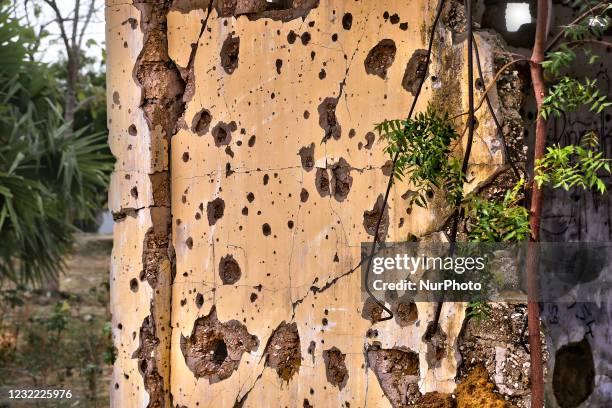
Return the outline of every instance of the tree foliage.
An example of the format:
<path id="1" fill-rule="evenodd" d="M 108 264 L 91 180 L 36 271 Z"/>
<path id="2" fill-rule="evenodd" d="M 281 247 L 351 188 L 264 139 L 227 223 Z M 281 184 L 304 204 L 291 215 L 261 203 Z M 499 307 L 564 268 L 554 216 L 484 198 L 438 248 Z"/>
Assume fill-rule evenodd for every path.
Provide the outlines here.
<path id="1" fill-rule="evenodd" d="M 486 200 L 479 197 L 474 197 L 469 200 L 465 206 L 468 219 L 468 240 L 471 242 L 520 242 L 526 240 L 530 232 L 529 223 L 529 214 L 527 210 L 520 202 L 520 195 L 525 182 L 522 178 L 514 187 L 506 192 L 502 200 Z"/>
<path id="2" fill-rule="evenodd" d="M 558 145 L 548 147 L 544 157 L 536 162 L 535 173 L 535 180 L 540 187 L 545 184 L 550 184 L 554 188 L 562 188 L 566 191 L 576 186 L 588 190 L 596 189 L 601 194 L 606 193 L 606 185 L 600 177 L 603 173 L 611 174 L 610 159 L 605 158 L 603 152 L 599 151 L 599 141 L 596 133 L 591 132 L 583 137 L 583 143 L 579 145 L 570 145 L 562 147 Z"/>
<path id="3" fill-rule="evenodd" d="M 606 108 L 612 105 L 608 99 L 607 95 L 601 93 L 597 88 L 597 81 L 592 79 L 586 78 L 584 84 L 577 80 L 569 77 L 563 77 L 560 81 L 551 87 L 549 95 L 545 98 L 541 109 L 541 113 L 546 119 L 553 115 L 560 118 L 563 112 L 576 110 L 585 105 L 592 113 L 600 113 Z"/>
<path id="4" fill-rule="evenodd" d="M 16 281 L 36 281 L 45 276 L 54 275 L 62 270 L 64 256 L 70 248 L 75 220 L 95 218 L 100 206 L 100 192 L 105 190 L 112 164 L 103 133 L 96 133 L 86 126 L 72 132 L 70 124 L 65 122 L 58 101 L 62 92 L 61 85 L 55 80 L 53 70 L 47 65 L 27 58 L 32 39 L 32 30 L 13 17 L 11 7 L 5 2 L 0 2 L 0 9 L 0 119 L 0 239 L 4 242 L 0 249 L 0 278 L 9 278 Z"/>
<path id="5" fill-rule="evenodd" d="M 462 193 L 461 163 L 458 159 L 451 156 L 452 147 L 459 137 L 446 113 L 438 113 L 430 105 L 425 112 L 418 113 L 415 117 L 405 120 L 387 120 L 375 126 L 375 130 L 387 141 L 386 151 L 392 158 L 399 152 L 394 168 L 394 178 L 401 181 L 407 174 L 407 179 L 416 189 L 416 193 L 412 198 L 412 202 L 422 207 L 427 207 L 427 196 L 431 194 L 434 188 L 445 190 L 450 203 L 454 203 Z"/>

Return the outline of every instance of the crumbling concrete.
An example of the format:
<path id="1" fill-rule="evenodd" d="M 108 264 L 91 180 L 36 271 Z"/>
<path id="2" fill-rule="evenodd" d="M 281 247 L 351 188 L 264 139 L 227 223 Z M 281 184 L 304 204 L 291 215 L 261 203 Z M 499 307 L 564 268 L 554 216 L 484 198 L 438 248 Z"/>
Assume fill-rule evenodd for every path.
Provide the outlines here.
<path id="1" fill-rule="evenodd" d="M 108 202 L 117 219 L 111 277 L 113 322 L 124 325 L 113 332 L 119 355 L 113 374 L 120 387 L 112 393 L 113 406 L 143 406 L 164 399 L 161 406 L 250 407 L 272 398 L 278 406 L 390 406 L 408 401 L 446 404 L 456 385 L 458 336 L 463 322 L 465 304 L 444 305 L 441 324 L 446 337 L 436 363 L 429 366 L 422 337 L 433 312 L 431 305 L 392 300 L 387 303 L 395 313 L 395 319 L 380 322 L 382 311 L 361 298 L 360 243 L 372 240 L 378 215 L 384 214 L 379 239 L 391 242 L 442 230 L 449 216 L 444 197 L 436 197 L 427 208 L 416 208 L 402 197 L 412 186 L 397 182 L 392 188 L 388 205 L 383 210 L 382 199 L 390 172 L 389 158 L 372 129 L 381 120 L 404 117 L 413 99 L 417 75 L 423 71 L 422 54 L 435 7 L 429 2 L 300 0 L 288 1 L 215 0 L 137 1 L 136 5 L 107 1 L 109 64 L 109 123 L 112 151 L 118 159 Z M 450 111 L 465 111 L 465 43 L 454 42 L 451 28 L 440 27 L 435 53 L 417 110 L 425 109 L 428 100 Z M 506 165 L 490 115 L 484 109 L 478 112 L 479 126 L 470 167 L 469 192 L 485 184 Z M 493 75 L 493 49 L 488 39 L 477 34 L 486 80 Z M 465 125 L 464 119 L 457 119 L 457 129 Z M 437 84 L 448 82 L 448 93 Z M 500 103 L 491 91 L 494 107 Z M 147 372 L 138 366 L 146 360 Z"/>
<path id="2" fill-rule="evenodd" d="M 181 339 L 181 351 L 185 358 L 185 362 L 196 378 L 206 378 L 212 384 L 222 381 L 231 376 L 233 372 L 237 370 L 243 354 L 257 350 L 260 341 L 254 336 L 249 334 L 245 326 L 238 321 L 232 320 L 224 323 L 219 321 L 217 317 L 216 309 L 213 307 L 208 315 L 200 318 L 194 324 L 193 331 L 189 337 Z"/>

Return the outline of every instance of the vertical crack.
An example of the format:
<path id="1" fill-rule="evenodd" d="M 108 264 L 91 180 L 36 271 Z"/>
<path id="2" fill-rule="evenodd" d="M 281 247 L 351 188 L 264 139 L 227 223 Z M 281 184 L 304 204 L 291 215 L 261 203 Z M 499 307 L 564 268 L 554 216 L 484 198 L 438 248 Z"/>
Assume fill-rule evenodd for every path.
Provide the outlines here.
<path id="1" fill-rule="evenodd" d="M 152 225 L 143 242 L 143 271 L 140 279 L 146 280 L 154 290 L 151 300 L 150 314 L 144 321 L 140 331 L 140 346 L 134 354 L 144 381 L 144 387 L 149 396 L 148 407 L 155 408 L 171 407 L 171 397 L 168 387 L 170 371 L 169 356 L 170 348 L 168 336 L 170 329 L 171 301 L 169 288 L 174 274 L 174 252 L 171 241 L 171 194 L 170 177 L 171 137 L 175 133 L 177 122 L 183 111 L 183 97 L 185 90 L 185 84 L 176 65 L 168 56 L 167 21 L 167 14 L 171 6 L 172 0 L 161 0 L 152 5 L 141 0 L 134 0 L 133 5 L 140 11 L 140 26 L 143 36 L 143 45 L 133 69 L 133 76 L 141 91 L 140 106 L 147 123 L 152 163 L 146 163 L 156 170 L 148 175 L 153 193 L 153 203 L 149 206 Z M 135 126 L 127 131 L 133 135 L 139 133 Z"/>

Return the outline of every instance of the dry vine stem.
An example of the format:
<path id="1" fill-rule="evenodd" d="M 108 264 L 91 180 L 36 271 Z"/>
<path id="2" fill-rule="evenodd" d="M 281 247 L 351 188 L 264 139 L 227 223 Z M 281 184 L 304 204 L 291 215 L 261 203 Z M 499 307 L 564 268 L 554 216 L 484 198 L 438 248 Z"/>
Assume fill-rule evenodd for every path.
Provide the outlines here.
<path id="1" fill-rule="evenodd" d="M 367 267 L 365 273 L 366 291 L 376 304 L 382 308 L 389 315 L 378 320 L 380 321 L 391 320 L 394 316 L 393 312 L 374 296 L 367 284 L 369 272 L 372 266 L 372 260 L 374 256 L 379 239 L 379 230 L 386 209 L 394 175 L 394 169 L 400 152 L 399 151 L 393 156 L 390 174 L 385 193 L 381 211 L 376 224 L 372 246 L 368 259 Z M 445 0 L 440 0 L 430 34 L 425 67 L 412 103 L 407 118 L 410 119 L 414 111 L 424 83 L 426 79 L 431 57 L 433 42 L 438 22 L 440 18 L 444 6 Z"/>
<path id="2" fill-rule="evenodd" d="M 506 63 L 503 67 L 498 70 L 492 80 L 488 83 L 483 92 L 484 94 L 475 106 L 474 112 L 477 112 L 482 106 L 485 101 L 488 97 L 488 94 L 492 88 L 497 82 L 505 70 L 516 63 L 521 62 L 527 62 L 531 61 L 525 58 L 520 58 Z M 466 111 L 459 114 L 451 118 L 453 120 L 466 115 L 469 115 L 470 111 Z"/>
<path id="3" fill-rule="evenodd" d="M 468 136 L 461 171 L 461 176 L 464 182 L 467 173 L 473 142 L 475 120 L 474 97 L 474 52 L 473 48 L 474 42 L 473 28 L 472 5 L 470 0 L 463 2 L 466 10 L 467 26 L 467 42 L 468 86 Z M 453 256 L 458 232 L 458 226 L 461 216 L 460 209 L 463 194 L 460 194 L 453 205 L 455 206 L 449 239 L 450 243 L 450 256 Z M 444 295 L 442 295 L 442 300 L 437 303 L 435 312 L 434 319 L 428 328 L 424 336 L 425 340 L 430 340 L 437 331 L 444 301 Z"/>

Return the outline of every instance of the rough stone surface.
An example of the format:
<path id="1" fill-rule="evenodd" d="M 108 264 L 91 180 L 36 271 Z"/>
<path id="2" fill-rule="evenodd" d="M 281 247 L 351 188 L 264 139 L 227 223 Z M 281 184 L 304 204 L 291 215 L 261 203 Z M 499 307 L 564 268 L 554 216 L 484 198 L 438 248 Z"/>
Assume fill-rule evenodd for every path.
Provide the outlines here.
<path id="1" fill-rule="evenodd" d="M 264 352 L 266 359 L 266 366 L 274 368 L 280 378 L 287 382 L 299 371 L 301 362 L 300 339 L 296 323 L 289 324 L 282 322 L 274 331 L 269 339 Z"/>
<path id="2" fill-rule="evenodd" d="M 389 303 L 396 317 L 382 322 L 380 312 L 367 310 L 361 295 L 359 244 L 372 239 L 376 214 L 384 214 L 381 238 L 391 241 L 429 234 L 444 227 L 449 212 L 439 200 L 426 209 L 413 207 L 401 197 L 411 186 L 394 184 L 384 213 L 381 200 L 388 180 L 388 156 L 373 132 L 373 125 L 385 119 L 404 117 L 413 97 L 401 86 L 411 55 L 424 48 L 434 11 L 430 2 L 304 0 L 274 3 L 238 0 L 137 2 L 135 6 L 116 0 L 107 1 L 109 65 L 109 139 L 117 160 L 108 203 L 117 220 L 111 278 L 113 321 L 124 326 L 112 333 L 119 351 L 113 377 L 121 386 L 112 392 L 113 406 L 147 406 L 163 388 L 164 404 L 189 407 L 253 407 L 272 396 L 277 406 L 388 406 L 406 396 L 438 401 L 454 391 L 458 360 L 455 351 L 466 305 L 445 304 L 441 325 L 447 337 L 442 359 L 429 368 L 421 338 L 434 310 L 429 304 Z M 465 110 L 465 43 L 452 43 L 452 32 L 442 27 L 429 74 L 448 84 L 448 92 L 427 84 L 416 109 L 423 110 L 429 100 L 448 110 Z M 492 122 L 482 108 L 470 172 L 470 188 L 487 182 L 504 163 Z M 140 376 L 139 359 L 131 357 L 140 344 L 139 331 L 148 315 L 156 326 L 154 359 L 159 377 Z M 410 365 L 398 364 L 418 379 L 402 388 L 378 368 L 385 366 L 376 350 L 397 350 L 412 355 Z M 477 34 L 485 76 L 490 79 L 493 71 L 492 46 Z M 168 242 L 153 246 L 144 242 L 151 228 Z M 269 346 L 255 347 L 253 335 Z M 233 261 L 221 269 L 221 261 L 231 255 Z M 218 197 L 225 207 L 211 206 Z"/>
<path id="3" fill-rule="evenodd" d="M 196 378 L 206 378 L 211 384 L 224 380 L 232 375 L 237 369 L 244 353 L 255 351 L 260 343 L 256 337 L 248 333 L 247 329 L 239 322 L 234 320 L 223 323 L 218 320 L 216 310 L 214 306 L 209 315 L 199 318 L 194 324 L 193 330 L 190 336 L 186 338 L 181 338 L 180 348 L 185 360 L 185 363 L 193 373 Z"/>

